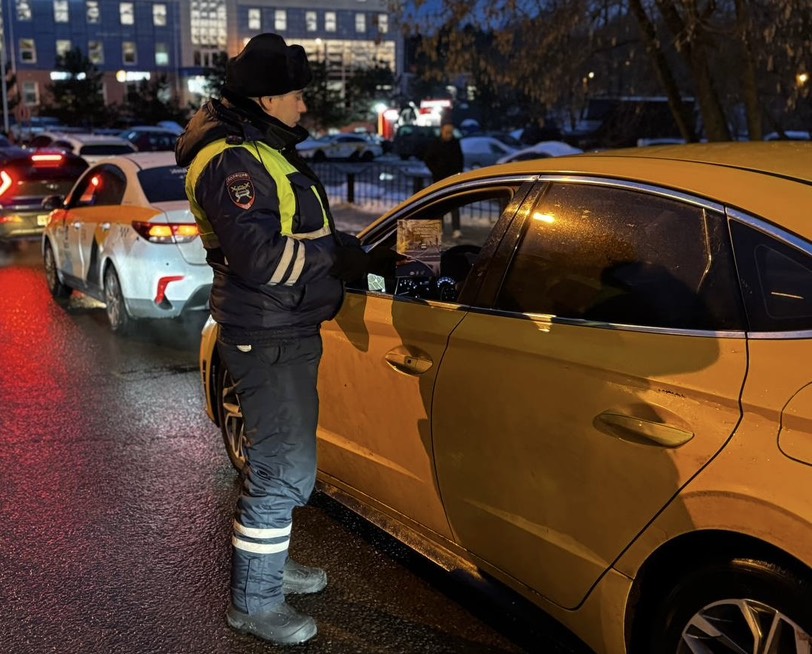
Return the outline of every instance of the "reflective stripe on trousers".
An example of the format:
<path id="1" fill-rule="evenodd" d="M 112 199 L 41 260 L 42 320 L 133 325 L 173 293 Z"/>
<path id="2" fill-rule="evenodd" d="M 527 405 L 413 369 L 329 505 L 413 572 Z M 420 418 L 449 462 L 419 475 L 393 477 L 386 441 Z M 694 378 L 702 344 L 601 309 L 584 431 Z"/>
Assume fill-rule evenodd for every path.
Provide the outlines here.
<path id="1" fill-rule="evenodd" d="M 232 543 L 232 602 L 237 610 L 252 614 L 260 612 L 282 600 L 282 572 L 289 544 L 293 508 L 307 503 L 315 483 L 316 469 L 316 431 L 318 419 L 317 377 L 322 348 L 320 334 L 270 345 L 235 346 L 218 342 L 218 351 L 235 382 L 245 424 L 245 447 L 246 463 L 242 490 L 237 506 Z"/>

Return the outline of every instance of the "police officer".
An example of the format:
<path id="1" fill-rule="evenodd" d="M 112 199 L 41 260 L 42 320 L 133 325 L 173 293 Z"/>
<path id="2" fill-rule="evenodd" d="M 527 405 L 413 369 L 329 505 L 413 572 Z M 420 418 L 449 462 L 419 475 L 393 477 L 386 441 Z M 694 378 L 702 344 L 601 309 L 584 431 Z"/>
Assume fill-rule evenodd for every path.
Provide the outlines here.
<path id="1" fill-rule="evenodd" d="M 380 268 L 381 260 L 364 252 L 355 238 L 336 232 L 323 186 L 297 154 L 294 146 L 308 135 L 297 122 L 306 110 L 302 92 L 312 76 L 303 47 L 287 44 L 278 34 L 266 33 L 253 37 L 238 55 L 228 60 L 222 100 L 210 100 L 194 115 L 176 147 L 177 164 L 188 167 L 186 189 L 214 275 L 210 300 L 211 314 L 220 326 L 218 352 L 235 382 L 244 418 L 246 463 L 244 479 L 233 525 L 231 589 L 227 620 L 231 627 L 281 645 L 304 642 L 316 635 L 316 621 L 292 608 L 284 599 L 288 594 L 320 592 L 328 583 L 324 570 L 295 563 L 288 555 L 293 509 L 306 503 L 316 482 L 317 373 L 322 351 L 320 324 L 336 315 L 343 298 L 343 283 Z"/>

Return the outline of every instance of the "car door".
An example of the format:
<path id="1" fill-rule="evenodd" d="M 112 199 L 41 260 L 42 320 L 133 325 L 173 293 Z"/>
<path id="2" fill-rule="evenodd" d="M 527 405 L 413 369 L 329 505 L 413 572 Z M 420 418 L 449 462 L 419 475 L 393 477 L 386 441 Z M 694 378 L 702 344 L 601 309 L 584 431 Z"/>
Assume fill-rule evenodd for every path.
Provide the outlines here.
<path id="1" fill-rule="evenodd" d="M 468 312 L 452 334 L 435 383 L 432 423 L 439 486 L 455 540 L 488 565 L 530 587 L 562 606 L 573 610 L 634 537 L 725 444 L 740 419 L 739 397 L 746 370 L 747 352 L 737 285 L 722 208 L 659 191 L 600 179 L 596 183 L 552 182 L 502 244 L 510 265 L 492 269 L 477 301 L 480 310 Z"/>
<path id="2" fill-rule="evenodd" d="M 69 199 L 69 218 L 67 222 L 69 245 L 74 263 L 74 275 L 79 278 L 87 289 L 100 289 L 101 283 L 99 265 L 99 253 L 104 247 L 115 220 L 112 214 L 120 204 L 126 188 L 126 176 L 120 168 L 111 164 L 103 164 L 88 171 Z"/>
<path id="3" fill-rule="evenodd" d="M 395 246 L 397 220 L 415 221 L 410 225 L 444 220 L 453 207 L 459 207 L 468 241 L 460 243 L 451 239 L 448 226 L 442 239 L 444 261 L 440 276 L 409 276 L 405 266 L 398 277 L 384 278 L 373 276 L 349 291 L 338 317 L 322 327 L 324 353 L 320 369 L 319 471 L 329 480 L 367 502 L 448 538 L 450 533 L 436 483 L 431 430 L 432 388 L 449 336 L 465 315 L 465 308 L 457 300 L 452 274 L 460 284 L 470 268 L 469 259 L 487 241 L 501 212 L 508 216 L 518 204 L 509 200 L 516 195 L 520 183 L 510 182 L 484 191 L 486 196 L 463 192 L 441 194 L 412 211 L 402 212 L 371 233 L 365 241 L 382 247 Z"/>

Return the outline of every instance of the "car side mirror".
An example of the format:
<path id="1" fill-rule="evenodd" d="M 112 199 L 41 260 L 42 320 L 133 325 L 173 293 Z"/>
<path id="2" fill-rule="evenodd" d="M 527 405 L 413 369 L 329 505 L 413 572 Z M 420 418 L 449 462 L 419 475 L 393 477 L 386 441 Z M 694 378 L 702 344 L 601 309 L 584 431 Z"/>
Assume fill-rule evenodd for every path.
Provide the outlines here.
<path id="1" fill-rule="evenodd" d="M 64 206 L 64 196 L 58 195 L 51 195 L 46 197 L 42 200 L 41 205 L 44 210 L 51 210 L 65 207 Z"/>

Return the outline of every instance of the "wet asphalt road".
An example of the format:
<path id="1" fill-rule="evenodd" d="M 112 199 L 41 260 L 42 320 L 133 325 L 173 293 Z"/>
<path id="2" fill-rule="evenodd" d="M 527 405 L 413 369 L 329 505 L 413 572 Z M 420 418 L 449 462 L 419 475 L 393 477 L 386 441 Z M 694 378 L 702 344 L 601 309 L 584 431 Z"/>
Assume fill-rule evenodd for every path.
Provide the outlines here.
<path id="1" fill-rule="evenodd" d="M 293 648 L 277 648 L 231 631 L 225 624 L 231 516 L 238 492 L 237 477 L 223 452 L 217 429 L 205 417 L 197 369 L 200 320 L 146 323 L 134 337 L 112 337 L 101 306 L 75 293 L 66 307 L 60 307 L 48 295 L 36 241 L 11 254 L 0 252 L 0 652 L 95 654 L 100 653 L 180 654 L 290 651 L 312 653 L 576 653 L 564 631 L 516 598 L 444 572 L 319 493 L 295 515 L 291 554 L 304 563 L 321 565 L 329 572 L 329 587 L 318 596 L 292 598 L 291 604 L 317 618 L 320 633 L 310 644 Z"/>

